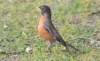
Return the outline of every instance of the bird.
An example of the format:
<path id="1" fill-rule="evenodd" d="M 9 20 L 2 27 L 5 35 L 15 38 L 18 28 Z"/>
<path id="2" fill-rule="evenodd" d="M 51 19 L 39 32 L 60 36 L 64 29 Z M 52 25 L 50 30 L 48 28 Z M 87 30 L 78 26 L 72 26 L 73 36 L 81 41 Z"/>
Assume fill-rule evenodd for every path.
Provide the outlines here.
<path id="1" fill-rule="evenodd" d="M 80 50 L 76 48 L 72 45 L 67 42 L 65 42 L 57 30 L 53 24 L 51 18 L 52 20 L 51 15 L 52 15 L 50 7 L 46 5 L 41 5 L 43 6 L 36 7 L 41 11 L 41 15 L 40 20 L 38 26 L 38 32 L 40 35 L 42 37 L 49 42 L 48 46 L 50 46 L 48 48 L 51 53 L 52 51 L 53 43 L 58 42 L 60 43 L 58 44 L 62 44 L 64 47 L 68 48 L 66 47 L 70 47 L 76 50 L 77 51 L 78 51 Z"/>

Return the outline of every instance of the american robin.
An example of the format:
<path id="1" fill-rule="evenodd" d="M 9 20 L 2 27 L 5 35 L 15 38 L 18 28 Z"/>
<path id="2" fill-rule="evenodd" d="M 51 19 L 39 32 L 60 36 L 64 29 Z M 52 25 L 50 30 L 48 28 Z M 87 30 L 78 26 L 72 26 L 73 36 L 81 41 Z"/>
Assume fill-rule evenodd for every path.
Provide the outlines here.
<path id="1" fill-rule="evenodd" d="M 52 44 L 57 41 L 58 42 L 67 48 L 67 46 L 68 46 L 78 51 L 80 51 L 73 46 L 67 42 L 64 41 L 61 36 L 56 29 L 53 24 L 51 20 L 51 12 L 50 8 L 46 5 L 44 5 L 37 8 L 40 9 L 42 14 L 39 22 L 38 28 L 38 32 L 43 38 L 49 42 L 49 49 L 51 53 L 52 49 L 51 51 L 52 47 Z"/>

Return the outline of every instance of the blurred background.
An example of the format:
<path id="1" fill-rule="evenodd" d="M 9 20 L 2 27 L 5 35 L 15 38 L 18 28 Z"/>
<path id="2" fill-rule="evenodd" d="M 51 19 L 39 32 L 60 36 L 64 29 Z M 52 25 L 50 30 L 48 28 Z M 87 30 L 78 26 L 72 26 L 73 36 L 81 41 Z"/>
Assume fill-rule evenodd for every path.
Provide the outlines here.
<path id="1" fill-rule="evenodd" d="M 49 1 L 45 0 L 0 0 L 0 61 L 100 61 L 100 0 L 47 0 Z M 83 52 L 84 53 L 79 54 L 73 53 L 75 52 L 73 49 L 69 48 L 66 50 L 62 49 L 64 48 L 62 45 L 58 44 L 53 47 L 52 57 L 49 58 L 47 54 L 48 49 L 47 48 L 47 44 L 44 39 L 40 37 L 37 31 L 37 28 L 39 20 L 41 16 L 41 12 L 36 9 L 36 7 L 43 5 L 47 5 L 51 8 L 52 14 L 52 19 L 53 23 L 61 35 L 64 40 L 67 41 Z"/>

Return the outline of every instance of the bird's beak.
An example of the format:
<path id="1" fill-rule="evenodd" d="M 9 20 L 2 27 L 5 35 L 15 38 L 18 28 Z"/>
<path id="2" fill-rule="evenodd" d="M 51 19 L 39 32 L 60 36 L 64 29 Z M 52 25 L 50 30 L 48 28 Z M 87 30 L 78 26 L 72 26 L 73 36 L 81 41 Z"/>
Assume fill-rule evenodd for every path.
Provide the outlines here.
<path id="1" fill-rule="evenodd" d="M 35 7 L 38 8 L 36 9 L 40 11 L 40 8 L 39 7 Z"/>

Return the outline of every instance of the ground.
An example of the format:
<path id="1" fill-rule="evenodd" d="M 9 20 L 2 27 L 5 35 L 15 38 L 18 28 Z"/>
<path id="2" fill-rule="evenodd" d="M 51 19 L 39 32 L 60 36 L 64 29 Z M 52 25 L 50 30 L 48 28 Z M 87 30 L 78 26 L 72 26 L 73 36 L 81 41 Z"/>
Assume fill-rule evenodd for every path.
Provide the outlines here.
<path id="1" fill-rule="evenodd" d="M 41 1 L 35 0 L 0 0 L 0 61 L 100 61 L 100 1 L 98 0 L 82 0 L 84 1 L 78 0 L 39 0 Z M 52 12 L 52 21 L 56 28 L 59 32 L 63 39 L 71 44 L 77 48 L 81 51 L 81 53 L 77 53 L 74 49 L 70 48 L 69 48 L 65 50 L 63 46 L 59 44 L 56 44 L 53 48 L 51 57 L 48 57 L 48 53 L 47 42 L 42 38 L 40 36 L 37 31 L 37 26 L 40 18 L 41 14 L 42 13 L 35 8 L 42 5 L 44 5 L 44 4 L 49 6 L 51 8 Z"/>

